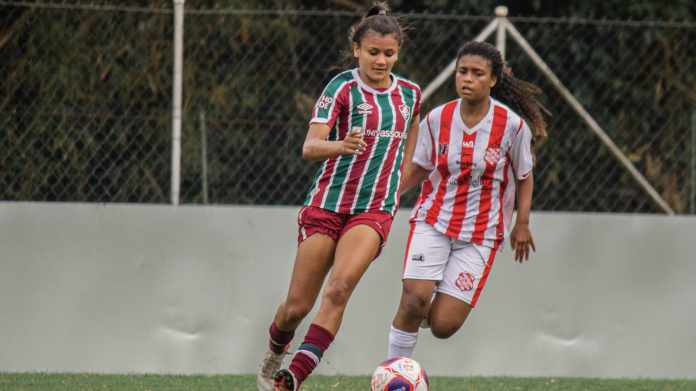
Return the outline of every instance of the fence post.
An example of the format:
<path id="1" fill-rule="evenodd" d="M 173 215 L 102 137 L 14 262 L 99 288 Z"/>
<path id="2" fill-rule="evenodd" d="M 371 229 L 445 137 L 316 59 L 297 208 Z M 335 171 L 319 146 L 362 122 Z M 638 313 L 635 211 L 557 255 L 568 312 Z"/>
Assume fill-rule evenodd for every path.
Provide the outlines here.
<path id="1" fill-rule="evenodd" d="M 181 173 L 181 136 L 182 114 L 182 96 L 183 62 L 183 39 L 184 17 L 184 6 L 185 0 L 173 0 L 174 4 L 174 58 L 173 81 L 172 129 L 171 177 L 171 203 L 174 205 L 179 205 Z"/>
<path id="2" fill-rule="evenodd" d="M 691 122 L 690 126 L 691 140 L 689 151 L 690 150 L 690 171 L 689 175 L 690 179 L 689 189 L 690 197 L 690 214 L 696 214 L 696 108 L 691 113 Z"/>
<path id="3" fill-rule="evenodd" d="M 505 6 L 496 6 L 495 11 L 496 19 L 498 20 L 496 40 L 496 46 L 500 53 L 504 61 L 506 57 L 506 31 L 505 20 L 508 14 L 508 8 Z"/>
<path id="4" fill-rule="evenodd" d="M 205 111 L 201 110 L 199 114 L 199 118 L 201 135 L 201 174 L 203 198 L 203 204 L 208 204 L 208 175 L 207 154 L 208 156 L 207 147 L 207 126 L 206 122 Z"/>

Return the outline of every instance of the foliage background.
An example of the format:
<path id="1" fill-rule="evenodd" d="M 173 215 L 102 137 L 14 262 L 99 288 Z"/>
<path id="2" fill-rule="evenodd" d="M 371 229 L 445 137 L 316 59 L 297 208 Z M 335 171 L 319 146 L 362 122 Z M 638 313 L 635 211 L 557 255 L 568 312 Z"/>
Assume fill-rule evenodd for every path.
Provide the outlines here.
<path id="1" fill-rule="evenodd" d="M 0 178 L 0 200 L 165 203 L 169 201 L 173 16 L 171 1 L 66 1 L 0 2 Z M 298 158 L 310 109 L 332 68 L 342 63 L 348 29 L 369 1 L 227 1 L 187 0 L 185 26 L 184 115 L 182 158 L 182 201 L 188 203 L 261 204 L 300 204 L 316 167 Z M 689 1 L 605 1 L 565 2 L 533 0 L 508 3 L 512 22 L 676 212 L 693 214 L 696 208 L 696 103 L 696 3 Z M 546 92 L 545 102 L 552 113 L 550 139 L 538 149 L 535 208 L 544 210 L 638 212 L 659 211 L 551 87 L 515 43 L 508 39 L 508 59 L 516 76 L 538 83 Z M 425 86 L 451 61 L 460 43 L 475 36 L 491 20 L 496 1 L 394 1 L 389 3 L 411 30 L 395 71 Z M 424 111 L 454 97 L 447 83 L 424 106 Z M 409 206 L 413 192 L 402 205 Z"/>

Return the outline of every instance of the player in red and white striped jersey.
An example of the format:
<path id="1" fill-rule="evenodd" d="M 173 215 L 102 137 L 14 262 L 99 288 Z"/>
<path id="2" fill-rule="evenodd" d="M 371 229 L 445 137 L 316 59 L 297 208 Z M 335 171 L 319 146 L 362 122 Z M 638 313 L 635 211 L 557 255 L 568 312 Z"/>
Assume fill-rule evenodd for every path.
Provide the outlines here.
<path id="1" fill-rule="evenodd" d="M 257 379 L 258 390 L 297 390 L 315 368 L 336 334 L 349 298 L 358 282 L 387 239 L 393 216 L 397 208 L 402 162 L 411 159 L 417 137 L 420 106 L 420 88 L 414 83 L 390 72 L 397 59 L 403 38 L 403 31 L 397 19 L 389 14 L 386 5 L 378 2 L 352 30 L 351 45 L 359 67 L 337 74 L 327 85 L 315 105 L 303 149 L 304 159 L 322 162 L 298 219 L 299 229 L 297 254 L 287 296 L 277 310 L 269 331 L 269 350 L 260 367 Z M 279 370 L 283 355 L 301 321 L 313 307 L 328 274 L 318 312 L 287 369 Z"/>
<path id="2" fill-rule="evenodd" d="M 542 107 L 536 97 L 541 91 L 536 86 L 517 79 L 506 69 L 499 51 L 489 43 L 469 42 L 460 49 L 457 58 L 455 84 L 459 98 L 432 109 L 421 123 L 412 163 L 406 166 L 402 187 L 402 192 L 422 182 L 422 191 L 411 217 L 411 228 L 404 263 L 402 297 L 389 334 L 389 358 L 397 356 L 411 356 L 416 344 L 419 326 L 425 319 L 437 338 L 448 338 L 460 328 L 477 301 L 485 284 L 495 257 L 510 227 L 513 209 L 517 197 L 517 217 L 509 238 L 515 253 L 515 260 L 521 262 L 528 259 L 530 247 L 534 251 L 534 242 L 529 227 L 533 182 L 532 127 L 537 136 L 545 138 L 546 128 Z"/>

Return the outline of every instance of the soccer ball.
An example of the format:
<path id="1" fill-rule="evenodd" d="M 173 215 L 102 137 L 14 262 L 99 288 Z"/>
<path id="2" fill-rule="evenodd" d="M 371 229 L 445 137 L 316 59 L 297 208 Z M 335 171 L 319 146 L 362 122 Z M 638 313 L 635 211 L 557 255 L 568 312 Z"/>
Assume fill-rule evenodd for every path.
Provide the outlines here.
<path id="1" fill-rule="evenodd" d="M 429 383 L 427 375 L 418 362 L 412 359 L 404 357 L 397 357 L 385 361 L 378 366 L 372 375 L 371 386 L 371 391 L 429 391 Z"/>

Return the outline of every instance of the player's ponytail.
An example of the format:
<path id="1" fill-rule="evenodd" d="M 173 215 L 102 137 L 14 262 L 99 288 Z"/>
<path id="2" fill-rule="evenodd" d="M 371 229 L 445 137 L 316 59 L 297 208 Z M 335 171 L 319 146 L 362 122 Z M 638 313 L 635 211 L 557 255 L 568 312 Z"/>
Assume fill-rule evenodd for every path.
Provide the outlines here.
<path id="1" fill-rule="evenodd" d="M 495 98 L 505 103 L 527 120 L 534 133 L 535 138 L 539 140 L 544 140 L 547 136 L 547 125 L 543 114 L 550 115 L 550 112 L 540 103 L 539 98 L 543 93 L 541 88 L 531 83 L 514 77 L 510 69 L 505 65 L 497 82 L 490 94 Z"/>
<path id="2" fill-rule="evenodd" d="M 541 141 L 547 137 L 547 125 L 544 115 L 550 115 L 549 111 L 543 106 L 539 99 L 543 92 L 539 87 L 526 81 L 515 78 L 512 73 L 510 68 L 506 66 L 499 51 L 494 46 L 484 42 L 470 41 L 461 47 L 457 55 L 457 62 L 463 55 L 478 55 L 490 61 L 493 75 L 498 79 L 491 91 L 491 96 L 509 106 L 513 110 L 518 113 L 528 122 L 534 133 L 535 138 Z"/>
<path id="3" fill-rule="evenodd" d="M 376 2 L 378 3 L 374 3 L 372 7 L 367 11 L 364 17 L 365 18 L 376 15 L 387 15 L 390 11 L 390 9 L 388 5 L 384 2 Z"/>
<path id="4" fill-rule="evenodd" d="M 401 46 L 405 37 L 404 29 L 397 17 L 393 16 L 389 7 L 385 2 L 376 2 L 367 11 L 360 21 L 351 26 L 349 33 L 349 41 L 352 47 L 353 42 L 359 45 L 364 35 L 371 30 L 383 35 L 394 34 L 399 45 Z"/>

